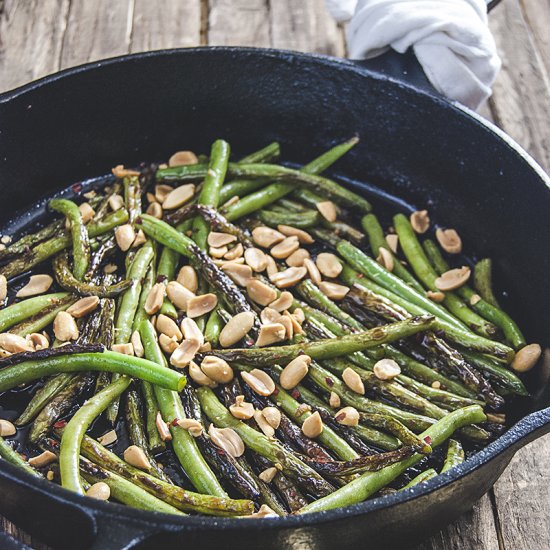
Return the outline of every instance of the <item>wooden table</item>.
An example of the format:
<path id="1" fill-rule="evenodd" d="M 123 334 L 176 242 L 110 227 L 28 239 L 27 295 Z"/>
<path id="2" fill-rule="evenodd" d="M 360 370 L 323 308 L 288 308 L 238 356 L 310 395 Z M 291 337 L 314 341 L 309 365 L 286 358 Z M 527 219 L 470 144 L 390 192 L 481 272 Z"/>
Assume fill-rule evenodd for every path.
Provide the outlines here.
<path id="1" fill-rule="evenodd" d="M 346 52 L 344 32 L 330 18 L 321 0 L 0 0 L 0 92 L 56 71 L 96 59 L 145 50 L 202 45 L 243 45 L 282 48 L 344 56 Z M 506 0 L 491 15 L 491 24 L 503 62 L 503 69 L 495 85 L 493 97 L 481 111 L 525 147 L 546 170 L 550 169 L 550 5 L 547 0 Z M 467 514 L 419 547 L 423 549 L 532 549 L 550 547 L 550 438 L 546 437 L 520 451 L 492 490 Z M 3 519 L 2 527 L 36 548 L 46 548 Z"/>

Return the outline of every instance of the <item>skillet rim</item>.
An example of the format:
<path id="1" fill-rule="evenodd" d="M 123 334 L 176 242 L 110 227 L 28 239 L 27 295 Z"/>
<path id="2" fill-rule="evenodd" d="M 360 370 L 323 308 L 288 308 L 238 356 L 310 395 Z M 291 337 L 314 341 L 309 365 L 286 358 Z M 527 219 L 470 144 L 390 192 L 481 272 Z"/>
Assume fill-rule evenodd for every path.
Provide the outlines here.
<path id="1" fill-rule="evenodd" d="M 143 531 L 153 522 L 169 525 L 174 528 L 219 530 L 242 528 L 249 524 L 251 528 L 266 527 L 279 529 L 310 526 L 360 515 L 404 503 L 439 490 L 464 477 L 508 451 L 515 451 L 513 447 L 534 432 L 550 426 L 550 406 L 525 416 L 498 438 L 458 466 L 424 483 L 405 490 L 344 507 L 297 516 L 291 515 L 275 518 L 259 518 L 249 519 L 243 524 L 242 519 L 211 516 L 188 516 L 182 517 L 131 508 L 120 504 L 97 501 L 71 492 L 44 479 L 38 479 L 6 462 L 4 469 L 0 470 L 0 478 L 13 479 L 28 489 L 57 500 L 68 502 L 85 511 L 91 511 L 97 528 L 101 527 L 101 516 L 107 516 L 111 520 L 116 516 L 134 520 L 144 520 Z M 255 55 L 287 60 L 296 59 L 311 63 L 317 63 L 334 68 L 349 70 L 375 80 L 387 81 L 398 88 L 428 97 L 439 108 L 451 108 L 457 116 L 465 117 L 472 123 L 483 127 L 533 170 L 550 193 L 550 177 L 526 151 L 502 130 L 473 111 L 455 101 L 449 101 L 436 93 L 403 81 L 396 77 L 374 71 L 354 61 L 321 54 L 306 53 L 269 48 L 226 46 L 204 46 L 192 48 L 174 48 L 117 56 L 84 64 L 63 70 L 0 94 L 0 108 L 12 100 L 57 81 L 107 66 L 142 59 L 208 53 L 214 55 L 221 53 Z"/>

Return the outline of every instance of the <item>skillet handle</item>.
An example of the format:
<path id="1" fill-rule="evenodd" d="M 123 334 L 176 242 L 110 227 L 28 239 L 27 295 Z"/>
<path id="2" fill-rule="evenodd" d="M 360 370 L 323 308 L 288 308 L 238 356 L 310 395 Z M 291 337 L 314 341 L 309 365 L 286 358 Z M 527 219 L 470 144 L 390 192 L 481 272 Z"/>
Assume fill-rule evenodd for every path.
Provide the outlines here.
<path id="1" fill-rule="evenodd" d="M 151 536 L 158 533 L 163 530 L 157 525 L 153 525 L 149 523 L 128 518 L 122 519 L 116 515 L 112 515 L 107 512 L 97 511 L 94 513 L 95 531 L 95 538 L 87 550 L 131 550 Z"/>
<path id="2" fill-rule="evenodd" d="M 522 419 L 502 437 L 511 439 L 510 443 L 506 445 L 513 455 L 520 449 L 535 440 L 550 433 L 550 407 L 530 414 Z"/>
<path id="3" fill-rule="evenodd" d="M 377 57 L 361 60 L 353 60 L 358 66 L 372 73 L 384 75 L 395 80 L 400 81 L 418 90 L 442 97 L 440 93 L 436 91 L 426 76 L 420 64 L 411 49 L 402 54 L 390 49 Z"/>

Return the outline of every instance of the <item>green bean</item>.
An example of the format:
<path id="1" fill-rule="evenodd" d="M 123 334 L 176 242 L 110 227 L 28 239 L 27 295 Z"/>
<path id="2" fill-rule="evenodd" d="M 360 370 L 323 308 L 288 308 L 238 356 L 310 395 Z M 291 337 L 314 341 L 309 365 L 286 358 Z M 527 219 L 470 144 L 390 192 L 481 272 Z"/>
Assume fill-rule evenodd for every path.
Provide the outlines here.
<path id="1" fill-rule="evenodd" d="M 230 152 L 230 147 L 228 143 L 222 140 L 216 140 L 212 146 L 210 160 L 207 172 L 202 189 L 198 198 L 198 203 L 201 204 L 214 207 L 218 207 L 220 191 L 226 175 Z M 202 250 L 206 249 L 209 230 L 209 224 L 201 217 L 197 217 L 193 223 L 193 239 Z"/>
<path id="2" fill-rule="evenodd" d="M 110 351 L 105 351 L 101 353 L 78 353 L 61 355 L 39 360 L 28 360 L 3 368 L 0 372 L 0 392 L 6 391 L 16 386 L 30 382 L 42 377 L 65 372 L 99 371 L 114 372 L 148 381 L 164 388 L 179 391 L 185 386 L 186 380 L 185 376 L 170 369 L 165 369 L 151 361 Z"/>
<path id="3" fill-rule="evenodd" d="M 315 226 L 319 224 L 321 220 L 321 216 L 319 212 L 311 210 L 298 213 L 284 212 L 263 209 L 258 212 L 259 219 L 266 225 L 274 227 L 278 225 L 289 225 L 296 228 L 307 229 Z"/>
<path id="4" fill-rule="evenodd" d="M 336 358 L 321 363 L 324 367 L 332 372 L 341 376 L 346 369 L 350 368 L 357 373 L 368 388 L 379 394 L 408 408 L 416 410 L 425 415 L 436 419 L 440 419 L 448 413 L 436 405 L 416 394 L 395 381 L 385 381 L 380 379 L 372 372 L 359 368 L 344 358 Z"/>
<path id="5" fill-rule="evenodd" d="M 234 361 L 249 365 L 260 366 L 266 366 L 280 363 L 285 364 L 301 353 L 307 354 L 314 359 L 326 359 L 360 351 L 399 339 L 408 337 L 430 329 L 433 321 L 433 317 L 419 317 L 379 327 L 363 332 L 332 338 L 274 347 L 216 350 L 211 353 L 230 362 Z"/>
<path id="6" fill-rule="evenodd" d="M 51 398 L 40 411 L 30 428 L 26 439 L 31 443 L 37 444 L 41 442 L 58 420 L 78 404 L 80 397 L 90 386 L 93 380 L 93 376 L 89 373 L 86 372 L 77 374 L 68 373 L 71 377 L 68 384 Z"/>
<path id="7" fill-rule="evenodd" d="M 298 294 L 309 304 L 319 310 L 330 315 L 349 327 L 356 330 L 362 331 L 366 328 L 353 317 L 344 311 L 333 301 L 324 294 L 321 291 L 309 278 L 298 284 L 295 288 Z"/>
<path id="8" fill-rule="evenodd" d="M 131 282 L 130 288 L 124 292 L 119 301 L 118 312 L 115 322 L 115 344 L 122 344 L 130 341 L 131 336 L 136 317 L 141 318 L 146 316 L 144 310 L 138 313 L 141 298 L 143 306 L 148 296 L 142 294 L 142 280 L 145 279 L 149 266 L 153 261 L 155 255 L 155 251 L 152 241 L 147 241 L 136 253 L 127 270 L 127 277 Z M 119 405 L 119 400 L 115 399 L 110 405 L 107 413 L 107 417 L 110 422 L 114 424 L 118 415 Z M 116 373 L 112 378 L 114 382 L 119 377 Z"/>
<path id="9" fill-rule="evenodd" d="M 263 176 L 253 175 L 254 179 L 246 179 L 249 177 L 242 174 L 233 173 L 234 169 L 239 165 L 229 164 L 229 174 L 246 178 L 226 184 L 222 188 L 219 203 L 223 204 L 234 196 L 238 196 L 242 198 L 247 195 L 246 200 L 250 202 L 249 196 L 255 195 L 254 191 L 265 186 L 274 179 L 272 174 L 273 170 Z M 332 148 L 306 165 L 302 167 L 301 172 L 315 175 L 319 174 L 330 166 L 346 153 L 359 141 L 355 137 Z M 271 184 L 276 186 L 265 193 L 258 192 L 257 198 L 263 202 L 261 208 L 289 193 L 294 189 L 293 184 L 289 187 L 276 184 Z M 157 171 L 157 177 L 161 179 L 180 179 L 188 176 L 192 179 L 197 179 L 197 169 L 191 171 L 187 170 L 170 171 L 170 168 Z"/>
<path id="10" fill-rule="evenodd" d="M 446 321 L 453 326 L 461 329 L 465 329 L 464 325 L 442 307 L 427 298 L 422 294 L 410 287 L 407 283 L 384 268 L 374 260 L 362 252 L 350 243 L 343 240 L 339 240 L 336 247 L 338 252 L 352 267 L 373 280 L 379 285 L 409 301 L 426 311 Z"/>
<path id="11" fill-rule="evenodd" d="M 175 278 L 176 274 L 176 269 L 179 261 L 180 255 L 179 253 L 166 246 L 164 246 L 160 256 L 157 268 L 157 276 L 163 278 L 166 284 Z M 166 296 L 160 309 L 160 313 L 175 319 L 177 318 L 177 310 Z M 191 229 L 193 221 L 192 219 L 188 219 L 176 225 L 176 230 L 184 234 Z"/>
<path id="12" fill-rule="evenodd" d="M 170 430 L 173 438 L 172 445 L 175 453 L 186 474 L 197 490 L 203 493 L 226 498 L 226 493 L 202 456 L 194 439 L 188 431 L 172 425 L 173 420 L 185 418 L 185 413 L 179 395 L 173 391 L 168 391 L 154 385 L 154 390 L 163 419 L 170 424 Z M 145 356 L 160 368 L 168 372 L 174 372 L 167 368 L 166 360 L 158 344 L 156 332 L 149 321 L 143 321 L 139 328 L 145 352 Z"/>
<path id="13" fill-rule="evenodd" d="M 80 494 L 84 494 L 79 474 L 79 459 L 81 442 L 87 430 L 95 418 L 104 411 L 112 400 L 121 395 L 123 391 L 127 389 L 132 380 L 128 377 L 123 377 L 110 385 L 84 403 L 70 420 L 64 429 L 60 447 L 59 462 L 62 486 Z"/>
<path id="14" fill-rule="evenodd" d="M 401 490 L 407 489 L 429 480 L 437 476 L 437 472 L 432 468 L 427 470 L 414 477 L 409 483 L 404 486 Z"/>
<path id="15" fill-rule="evenodd" d="M 487 302 L 495 307 L 500 308 L 498 301 L 494 294 L 492 280 L 492 260 L 489 258 L 484 258 L 477 262 L 474 267 L 474 287 L 480 296 Z"/>
<path id="16" fill-rule="evenodd" d="M 23 337 L 40 331 L 52 323 L 59 312 L 65 310 L 78 300 L 74 295 L 67 295 L 67 296 L 51 304 L 38 313 L 15 326 L 11 328 L 10 332 Z"/>
<path id="17" fill-rule="evenodd" d="M 80 459 L 79 466 L 82 477 L 92 484 L 100 482 L 106 483 L 109 487 L 111 497 L 120 502 L 134 508 L 161 513 L 180 515 L 186 515 L 174 507 L 157 498 L 142 488 L 118 475 L 103 468 L 84 459 Z"/>
<path id="18" fill-rule="evenodd" d="M 0 260 L 3 261 L 26 252 L 33 246 L 63 231 L 64 227 L 64 220 L 56 220 L 34 233 L 28 234 L 22 237 L 18 240 L 14 242 L 6 248 L 0 251 Z"/>
<path id="19" fill-rule="evenodd" d="M 334 147 L 304 167 L 299 171 L 305 175 L 301 178 L 299 172 L 269 164 L 262 170 L 261 165 L 229 166 L 230 173 L 236 172 L 241 176 L 267 177 L 271 180 L 283 179 L 288 180 L 296 179 L 300 182 L 322 190 L 330 196 L 342 201 L 350 206 L 354 206 L 369 210 L 371 206 L 366 200 L 330 181 L 323 178 L 314 177 L 326 169 L 347 152 L 358 142 L 357 137 Z M 250 213 L 271 203 L 293 191 L 295 187 L 293 184 L 273 183 L 268 186 L 243 198 L 236 204 L 228 208 L 227 217 L 230 221 Z M 307 175 L 313 176 L 308 179 Z"/>
<path id="20" fill-rule="evenodd" d="M 360 425 L 348 427 L 352 433 L 363 441 L 378 448 L 386 450 L 394 450 L 400 447 L 400 442 L 396 437 L 387 434 L 371 427 L 360 424 Z M 333 416 L 334 412 L 330 407 L 308 388 L 300 384 L 296 388 L 300 393 L 304 402 L 313 405 L 316 409 L 321 410 L 330 416 Z"/>
<path id="21" fill-rule="evenodd" d="M 38 244 L 27 253 L 23 254 L 20 258 L 16 258 L 0 268 L 0 274 L 2 274 L 8 279 L 25 272 L 71 245 L 71 238 L 64 231 L 60 236 L 54 237 Z M 121 209 L 107 216 L 102 220 L 90 222 L 87 226 L 87 231 L 90 238 L 107 233 L 119 225 L 125 223 L 128 219 L 128 213 Z"/>
<path id="22" fill-rule="evenodd" d="M 482 406 L 484 404 L 481 400 L 459 396 L 449 391 L 439 389 L 423 383 L 401 374 L 394 379 L 399 382 L 409 389 L 413 391 L 417 394 L 447 409 L 452 410 L 475 404 Z"/>
<path id="23" fill-rule="evenodd" d="M 270 182 L 270 178 L 257 178 L 255 179 L 237 179 L 225 183 L 220 190 L 219 200 L 219 204 L 224 205 L 230 199 L 237 196 L 243 196 L 252 192 Z M 278 159 L 280 155 L 280 147 L 278 143 L 273 143 L 263 148 L 242 158 L 238 163 L 246 164 L 267 163 Z"/>
<path id="24" fill-rule="evenodd" d="M 429 384 L 438 383 L 448 391 L 463 398 L 471 399 L 475 399 L 476 394 L 461 383 L 450 378 L 414 359 L 391 346 L 384 347 L 384 355 L 394 360 L 399 364 L 402 371 L 413 376 L 423 382 Z"/>
<path id="25" fill-rule="evenodd" d="M 101 315 L 100 326 L 98 332 L 98 342 L 104 345 L 106 349 L 110 349 L 114 341 L 114 329 L 115 303 L 113 299 L 101 299 Z M 99 372 L 96 378 L 95 393 L 96 393 L 105 387 L 110 383 L 111 379 L 110 373 L 104 372 Z"/>
<path id="26" fill-rule="evenodd" d="M 445 416 L 449 413 L 437 405 L 411 391 L 395 381 L 385 381 L 378 379 L 374 373 L 365 370 L 352 365 L 344 359 L 334 359 L 327 362 L 322 362 L 322 365 L 330 371 L 340 375 L 348 368 L 354 370 L 372 391 L 391 401 L 403 405 L 409 409 L 415 410 L 428 417 L 438 420 Z M 465 435 L 472 439 L 479 440 L 488 440 L 489 434 L 477 427 L 472 426 L 465 429 Z"/>
<path id="27" fill-rule="evenodd" d="M 314 174 L 314 175 L 322 173 L 353 148 L 359 141 L 359 137 L 355 136 L 342 143 L 334 146 L 330 149 L 304 166 L 300 169 L 307 174 Z"/>
<path id="28" fill-rule="evenodd" d="M 326 200 L 325 198 L 307 188 L 298 188 L 293 191 L 292 196 L 310 207 L 317 208 L 317 204 Z"/>
<path id="29" fill-rule="evenodd" d="M 230 412 L 223 406 L 210 388 L 203 386 L 197 389 L 197 395 L 200 401 L 202 409 L 208 418 L 218 427 L 224 428 L 229 427 L 235 430 L 248 448 L 263 456 L 275 464 L 280 464 L 282 472 L 290 478 L 295 480 L 313 495 L 317 496 L 326 495 L 333 491 L 333 487 L 311 468 L 296 457 L 278 442 L 267 437 L 257 430 L 232 416 Z"/>
<path id="30" fill-rule="evenodd" d="M 465 457 L 464 451 L 461 444 L 458 440 L 453 439 L 449 439 L 448 443 L 448 447 L 446 457 L 442 468 L 440 473 L 444 473 L 464 461 Z"/>
<path id="31" fill-rule="evenodd" d="M 22 469 L 35 477 L 42 477 L 42 475 L 31 466 L 29 465 L 27 461 L 6 442 L 4 438 L 0 436 L 0 457 L 10 463 Z"/>
<path id="32" fill-rule="evenodd" d="M 155 395 L 155 391 L 151 383 L 145 381 L 141 381 L 142 394 L 146 405 L 145 409 L 146 423 L 146 427 L 149 449 L 154 453 L 158 453 L 162 452 L 167 448 L 164 442 L 161 438 L 156 425 L 156 417 L 160 409 Z"/>
<path id="33" fill-rule="evenodd" d="M 396 380 L 416 393 L 424 396 L 433 401 L 441 401 L 456 408 L 478 403 L 474 400 L 457 396 L 445 391 L 435 389 L 404 375 L 399 375 Z M 452 386 L 457 385 L 461 391 L 466 389 L 436 371 L 405 356 L 389 345 L 383 346 L 384 354 L 394 352 L 399 358 L 407 367 L 402 370 L 411 373 L 423 380 L 425 379 L 431 383 L 435 381 Z M 370 358 L 360 353 L 356 353 L 349 356 L 349 360 L 361 368 L 372 371 L 375 363 L 374 357 Z M 318 321 L 325 324 L 324 332 L 331 336 L 335 335 L 339 336 L 348 332 L 333 324 L 327 329 L 326 316 L 316 314 L 314 324 Z M 348 315 L 333 304 L 331 313 L 338 315 L 341 322 L 346 319 L 340 315 Z M 362 295 L 370 291 L 354 288 L 347 296 L 344 302 L 351 296 L 358 293 Z M 306 319 L 310 320 L 310 309 L 304 309 Z M 403 316 L 399 315 L 395 318 L 400 321 Z M 371 352 L 365 350 L 367 354 Z"/>
<path id="34" fill-rule="evenodd" d="M 407 445 L 415 447 L 424 454 L 428 454 L 432 452 L 430 445 L 397 419 L 387 414 L 360 412 L 360 421 L 362 425 L 366 425 L 384 430 L 397 438 L 403 445 Z"/>
<path id="35" fill-rule="evenodd" d="M 463 285 L 456 290 L 457 294 L 470 304 L 473 309 L 482 316 L 496 325 L 502 330 L 507 341 L 516 349 L 518 349 L 525 345 L 526 341 L 517 324 L 502 310 L 498 308 L 476 295 L 473 289 L 467 285 Z M 441 274 L 449 270 L 450 266 L 448 265 L 435 242 L 428 239 L 423 242 L 425 253 L 437 272 Z"/>
<path id="36" fill-rule="evenodd" d="M 383 230 L 377 218 L 374 214 L 368 214 L 361 219 L 362 226 L 369 238 L 370 245 L 373 256 L 378 256 L 380 247 L 386 249 L 393 259 L 393 267 L 392 272 L 423 294 L 424 290 L 423 287 L 409 271 L 406 267 L 403 266 L 388 245 L 384 236 Z"/>
<path id="37" fill-rule="evenodd" d="M 250 164 L 268 162 L 279 159 L 280 153 L 280 146 L 278 142 L 273 142 L 262 148 L 253 152 L 246 156 L 240 159 L 239 163 L 246 164 Z"/>
<path id="38" fill-rule="evenodd" d="M 388 271 L 348 242 L 340 241 L 337 246 L 340 255 L 361 273 L 373 280 L 371 281 L 361 279 L 357 281 L 357 275 L 345 265 L 341 275 L 348 284 L 359 283 L 374 291 L 387 297 L 392 301 L 396 295 L 403 299 L 402 304 L 414 305 L 415 315 L 428 312 L 436 316 L 435 330 L 444 332 L 445 337 L 468 348 L 490 354 L 509 363 L 514 357 L 514 351 L 507 346 L 475 334 L 467 328 L 445 309 L 430 300 L 410 287 L 403 281 Z M 402 305 L 412 314 L 413 307 Z M 376 287 L 372 282 L 376 280 Z M 384 293 L 381 288 L 389 292 Z"/>
<path id="39" fill-rule="evenodd" d="M 18 426 L 22 426 L 32 421 L 51 400 L 55 396 L 68 385 L 74 376 L 72 373 L 62 373 L 48 379 L 44 385 L 34 394 L 24 410 L 14 423 Z"/>
<path id="40" fill-rule="evenodd" d="M 89 241 L 88 232 L 82 220 L 82 216 L 79 207 L 73 202 L 66 199 L 54 199 L 49 202 L 49 207 L 65 215 L 70 225 L 72 240 L 73 268 L 74 275 L 77 280 L 82 280 L 86 272 L 89 263 L 90 255 Z"/>
<path id="41" fill-rule="evenodd" d="M 55 277 L 57 282 L 62 288 L 66 290 L 82 296 L 116 297 L 130 287 L 132 283 L 130 280 L 124 280 L 113 285 L 98 284 L 100 285 L 90 284 L 79 280 L 71 273 L 68 260 L 68 256 L 66 252 L 62 252 L 55 257 L 52 263 Z"/>
<path id="42" fill-rule="evenodd" d="M 151 242 L 147 242 L 138 250 L 130 266 L 127 276 L 132 282 L 132 286 L 122 295 L 115 323 L 115 344 L 128 343 L 132 333 L 132 327 L 135 315 L 138 307 L 142 280 L 145 276 L 148 268 L 154 256 L 154 251 Z"/>
<path id="43" fill-rule="evenodd" d="M 155 283 L 156 278 L 154 268 L 154 261 L 151 261 L 146 271 L 146 273 L 140 285 L 140 291 L 138 303 L 132 324 L 132 332 L 138 329 L 139 326 L 142 320 L 150 318 L 145 310 L 145 303 L 149 294 Z"/>
<path id="44" fill-rule="evenodd" d="M 140 220 L 140 225 L 144 232 L 160 243 L 173 249 L 190 259 L 191 263 L 200 270 L 203 276 L 202 281 L 215 289 L 218 294 L 224 301 L 228 308 L 235 314 L 244 311 L 249 311 L 255 313 L 241 291 L 235 284 L 192 240 L 164 222 L 148 215 L 141 215 Z M 257 330 L 259 323 L 256 317 L 253 332 Z"/>
<path id="45" fill-rule="evenodd" d="M 481 354 L 462 350 L 461 355 L 471 364 L 481 370 L 492 379 L 496 381 L 509 391 L 521 396 L 528 396 L 529 393 L 520 378 L 510 369 L 499 364 L 490 358 Z"/>
<path id="46" fill-rule="evenodd" d="M 96 275 L 106 258 L 115 253 L 117 246 L 115 236 L 106 237 L 97 250 L 92 256 L 88 270 L 84 278 L 84 280 L 88 282 L 92 280 Z"/>
<path id="47" fill-rule="evenodd" d="M 139 176 L 129 176 L 123 178 L 124 193 L 125 207 L 129 214 L 129 222 L 133 224 L 141 213 L 141 187 L 139 181 Z"/>
<path id="48" fill-rule="evenodd" d="M 248 500 L 236 500 L 225 497 L 206 495 L 189 491 L 156 478 L 147 473 L 128 464 L 90 437 L 84 436 L 81 451 L 83 456 L 120 476 L 129 480 L 152 495 L 183 511 L 223 516 L 245 515 L 250 514 L 253 510 L 252 502 Z"/>
<path id="49" fill-rule="evenodd" d="M 477 395 L 461 384 L 445 376 L 425 365 L 411 358 L 389 345 L 385 345 L 380 347 L 383 356 L 387 356 L 397 361 L 404 372 L 409 373 L 413 375 L 420 380 L 432 383 L 437 381 L 445 387 L 463 397 L 474 397 Z M 323 331 L 330 336 L 341 336 L 347 333 L 345 330 L 334 322 L 331 318 L 319 310 L 315 310 L 307 306 L 300 305 L 309 323 L 315 325 L 319 324 L 323 326 Z M 359 352 L 350 355 L 349 359 L 360 367 L 369 369 L 372 368 L 372 359 L 365 356 Z"/>
<path id="50" fill-rule="evenodd" d="M 217 347 L 219 342 L 219 336 L 224 324 L 221 318 L 217 307 L 209 314 L 204 333 L 205 341 L 210 343 L 214 349 Z"/>
<path id="51" fill-rule="evenodd" d="M 367 472 L 330 495 L 310 503 L 299 512 L 300 514 L 326 510 L 349 505 L 363 501 L 387 485 L 412 466 L 418 463 L 425 456 L 418 453 L 400 462 L 389 466 L 377 472 Z M 440 445 L 454 433 L 457 429 L 470 424 L 482 422 L 487 418 L 480 407 L 475 405 L 454 411 L 421 434 L 422 439 L 429 438 L 433 447 Z"/>
<path id="52" fill-rule="evenodd" d="M 355 408 L 359 411 L 392 416 L 394 418 L 398 420 L 414 432 L 420 432 L 435 423 L 434 419 L 415 413 L 402 410 L 384 403 L 378 402 L 356 393 L 348 389 L 343 382 L 319 365 L 315 363 L 311 363 L 309 367 L 309 379 L 320 388 L 327 392 L 333 392 L 337 394 L 344 403 Z"/>
<path id="53" fill-rule="evenodd" d="M 402 249 L 408 261 L 418 278 L 422 281 L 425 286 L 433 291 L 438 291 L 436 284 L 436 280 L 438 275 L 431 265 L 422 248 L 408 219 L 402 214 L 398 214 L 393 218 L 396 231 L 399 237 L 399 241 Z M 455 293 L 449 291 L 444 293 L 445 297 L 443 303 L 451 313 L 472 330 L 488 338 L 493 338 L 497 332 L 496 327 L 469 309 L 467 305 L 461 301 Z"/>
<path id="54" fill-rule="evenodd" d="M 50 306 L 59 304 L 60 301 L 69 295 L 65 291 L 64 292 L 56 293 L 42 295 L 26 299 L 0 310 L 0 333 L 42 311 Z"/>
<path id="55" fill-rule="evenodd" d="M 279 407 L 295 422 L 301 426 L 306 419 L 311 416 L 312 412 L 301 408 L 299 403 L 277 383 L 276 377 L 272 377 L 277 388 L 277 393 L 271 396 L 271 400 Z M 323 430 L 316 440 L 337 455 L 342 460 L 353 460 L 359 456 L 348 443 L 337 434 L 329 426 L 324 426 Z M 233 364 L 233 367 L 241 371 L 249 371 L 253 369 L 244 365 Z"/>
<path id="56" fill-rule="evenodd" d="M 194 242 L 188 237 L 166 223 L 144 213 L 138 220 L 138 226 L 148 235 L 153 239 L 189 259 L 192 259 L 195 253 L 198 248 Z"/>
<path id="57" fill-rule="evenodd" d="M 132 443 L 143 450 L 149 462 L 149 467 L 146 471 L 155 477 L 171 483 L 170 479 L 160 467 L 149 450 L 150 446 L 146 436 L 143 424 L 144 424 L 141 412 L 143 408 L 141 400 L 138 394 L 135 390 L 129 390 L 126 395 L 125 410 L 124 408 L 127 429 L 129 438 Z M 158 431 L 155 425 L 155 430 L 158 435 Z"/>
<path id="58" fill-rule="evenodd" d="M 272 179 L 289 181 L 294 183 L 274 183 L 262 189 L 244 197 L 227 209 L 226 216 L 229 221 L 233 221 L 260 209 L 290 193 L 295 187 L 295 183 L 308 186 L 320 191 L 328 197 L 345 206 L 367 212 L 371 210 L 371 205 L 366 199 L 331 180 L 314 174 L 278 166 L 264 164 L 266 165 L 237 165 L 236 169 L 229 168 L 231 172 L 246 176 L 268 176 Z"/>

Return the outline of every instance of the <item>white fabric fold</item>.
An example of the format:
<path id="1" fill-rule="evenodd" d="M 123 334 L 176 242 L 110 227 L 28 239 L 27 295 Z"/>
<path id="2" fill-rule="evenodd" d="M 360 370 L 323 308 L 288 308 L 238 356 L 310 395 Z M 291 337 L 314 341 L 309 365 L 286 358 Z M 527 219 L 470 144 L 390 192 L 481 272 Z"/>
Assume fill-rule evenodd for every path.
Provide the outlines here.
<path id="1" fill-rule="evenodd" d="M 436 89 L 445 95 L 475 109 L 491 94 L 491 88 L 501 64 L 492 35 L 487 24 L 486 2 L 479 0 L 327 0 L 327 6 L 336 19 L 343 22 L 353 16 L 348 28 L 348 40 L 349 58 L 356 59 L 375 57 L 389 47 L 401 53 L 412 47 L 427 76 Z"/>

